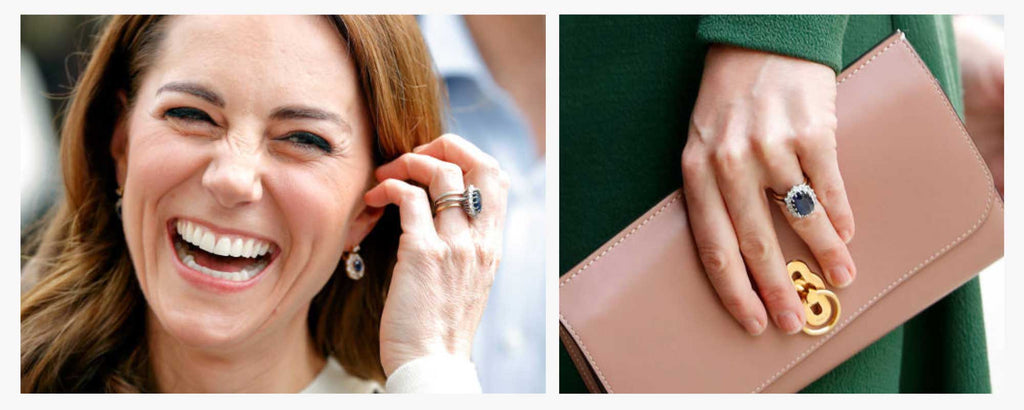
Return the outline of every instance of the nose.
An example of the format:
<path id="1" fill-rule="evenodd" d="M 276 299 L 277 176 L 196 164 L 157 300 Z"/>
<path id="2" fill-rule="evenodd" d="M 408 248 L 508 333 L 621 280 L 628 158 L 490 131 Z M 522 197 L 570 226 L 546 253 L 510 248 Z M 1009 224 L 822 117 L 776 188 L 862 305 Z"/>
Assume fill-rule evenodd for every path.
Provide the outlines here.
<path id="1" fill-rule="evenodd" d="M 220 146 L 217 153 L 204 172 L 202 179 L 202 186 L 217 200 L 219 204 L 227 208 L 232 208 L 261 200 L 262 194 L 262 185 L 259 167 L 259 157 L 257 153 L 236 149 L 229 144 Z"/>

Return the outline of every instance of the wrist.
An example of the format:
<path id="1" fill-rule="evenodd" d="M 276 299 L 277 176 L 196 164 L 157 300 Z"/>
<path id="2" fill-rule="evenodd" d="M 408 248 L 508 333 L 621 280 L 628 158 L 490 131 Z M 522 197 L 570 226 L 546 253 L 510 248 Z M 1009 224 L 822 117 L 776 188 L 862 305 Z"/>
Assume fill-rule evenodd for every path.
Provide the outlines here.
<path id="1" fill-rule="evenodd" d="M 405 343 L 382 343 L 381 363 L 386 375 L 390 377 L 395 371 L 404 365 L 417 360 L 425 358 L 447 357 L 458 358 L 466 362 L 470 361 L 471 343 L 462 343 L 457 340 L 448 342 L 439 339 L 430 341 L 423 341 L 415 344 Z"/>

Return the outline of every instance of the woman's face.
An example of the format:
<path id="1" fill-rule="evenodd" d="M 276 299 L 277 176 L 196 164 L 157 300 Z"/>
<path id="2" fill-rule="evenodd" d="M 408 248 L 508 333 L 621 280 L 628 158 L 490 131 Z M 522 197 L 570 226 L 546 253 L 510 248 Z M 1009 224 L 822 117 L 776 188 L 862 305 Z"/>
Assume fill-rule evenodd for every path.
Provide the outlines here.
<path id="1" fill-rule="evenodd" d="M 263 16 L 249 17 L 192 16 L 171 18 L 152 64 L 145 73 L 128 116 L 115 133 L 111 148 L 117 164 L 119 181 L 124 188 L 122 224 L 141 288 L 162 329 L 183 343 L 196 346 L 225 347 L 253 341 L 300 319 L 303 325 L 310 301 L 328 280 L 344 251 L 360 242 L 380 214 L 364 206 L 361 196 L 372 183 L 371 129 L 353 63 L 339 34 L 326 19 L 307 16 Z"/>

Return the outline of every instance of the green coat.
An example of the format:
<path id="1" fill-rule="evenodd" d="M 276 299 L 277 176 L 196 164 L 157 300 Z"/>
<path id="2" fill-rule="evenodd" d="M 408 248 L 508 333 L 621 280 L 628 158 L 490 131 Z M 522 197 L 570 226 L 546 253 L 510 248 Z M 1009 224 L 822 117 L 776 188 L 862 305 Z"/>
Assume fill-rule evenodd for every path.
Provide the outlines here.
<path id="1" fill-rule="evenodd" d="M 952 101 L 959 114 L 963 115 L 961 86 L 950 16 L 561 16 L 560 27 L 560 272 L 566 272 L 659 200 L 681 186 L 680 159 L 685 142 L 687 126 L 699 88 L 704 56 L 709 43 L 718 42 L 799 57 L 829 65 L 838 72 L 898 29 L 903 30 Z M 807 392 L 990 392 L 990 387 L 979 283 L 974 279 L 913 319 L 900 326 L 803 390 Z M 562 393 L 587 391 L 563 346 L 560 350 L 560 386 Z"/>

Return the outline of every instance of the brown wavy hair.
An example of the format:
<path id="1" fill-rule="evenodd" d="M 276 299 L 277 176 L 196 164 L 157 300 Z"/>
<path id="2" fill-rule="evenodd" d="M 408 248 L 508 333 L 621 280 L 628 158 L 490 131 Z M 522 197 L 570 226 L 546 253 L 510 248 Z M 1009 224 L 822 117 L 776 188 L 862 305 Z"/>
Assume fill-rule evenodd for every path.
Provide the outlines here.
<path id="1" fill-rule="evenodd" d="M 64 184 L 63 196 L 52 208 L 25 253 L 30 261 L 23 274 L 23 293 L 21 303 L 21 392 L 144 392 L 157 390 L 146 343 L 146 303 L 135 277 L 119 219 L 115 215 L 116 189 L 115 168 L 109 149 L 116 123 L 126 115 L 144 73 L 154 60 L 165 33 L 167 18 L 162 16 L 110 16 L 93 46 L 89 61 L 72 92 L 61 129 L 60 154 Z M 442 131 L 442 108 L 445 98 L 415 19 L 410 16 L 327 16 L 353 57 L 375 134 L 374 164 L 381 164 L 439 136 Z M 379 349 L 379 324 L 401 233 L 396 209 L 389 207 L 372 232 L 363 240 L 361 253 L 366 262 L 366 276 L 358 281 L 348 280 L 341 263 L 323 289 L 313 299 L 308 318 L 309 331 L 321 355 L 335 357 L 350 374 L 384 382 Z M 119 91 L 128 95 L 128 108 L 119 101 Z"/>

